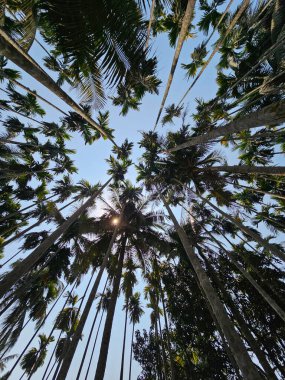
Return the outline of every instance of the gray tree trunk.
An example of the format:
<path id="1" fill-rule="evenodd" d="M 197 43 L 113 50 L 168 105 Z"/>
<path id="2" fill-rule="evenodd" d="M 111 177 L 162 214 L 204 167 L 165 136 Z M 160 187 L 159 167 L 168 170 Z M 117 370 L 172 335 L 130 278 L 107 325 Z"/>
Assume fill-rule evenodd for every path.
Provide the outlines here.
<path id="1" fill-rule="evenodd" d="M 178 61 L 182 48 L 184 42 L 188 32 L 189 26 L 192 20 L 194 13 L 195 4 L 196 0 L 188 0 L 188 2 L 186 10 L 183 18 L 180 32 L 174 55 L 170 72 L 168 79 L 163 97 L 157 118 L 156 120 L 155 127 L 156 128 L 166 101 L 172 82 Z"/>
<path id="2" fill-rule="evenodd" d="M 84 309 L 75 332 L 72 337 L 72 340 L 70 341 L 63 359 L 61 367 L 59 372 L 56 378 L 58 380 L 65 380 L 67 376 L 69 369 L 77 347 L 79 342 L 81 338 L 82 333 L 96 295 L 102 276 L 108 262 L 112 249 L 114 243 L 118 233 L 118 225 L 115 229 L 102 263 L 100 269 L 90 293 Z"/>
<path id="3" fill-rule="evenodd" d="M 68 229 L 80 216 L 87 209 L 91 206 L 96 198 L 110 182 L 113 179 L 111 178 L 97 191 L 80 207 L 60 226 L 47 238 L 26 258 L 20 263 L 14 267 L 14 269 L 4 276 L 0 282 L 0 298 L 2 298 L 6 293 L 10 291 L 14 284 L 16 284 L 19 279 L 31 269 L 33 265 L 39 261 L 46 253 L 46 252 L 57 240 L 61 235 L 65 233 Z"/>
<path id="4" fill-rule="evenodd" d="M 263 126 L 278 125 L 285 123 L 285 101 L 283 100 L 278 102 L 274 103 L 248 115 L 240 117 L 226 125 L 222 127 L 219 127 L 200 136 L 194 137 L 190 140 L 171 149 L 167 152 L 172 152 L 192 146 L 207 143 L 219 137 L 235 133 L 238 133 L 249 129 Z"/>
<path id="5" fill-rule="evenodd" d="M 113 281 L 113 288 L 110 301 L 107 312 L 107 315 L 104 328 L 101 344 L 97 367 L 95 376 L 93 380 L 103 380 L 105 372 L 108 354 L 112 328 L 115 309 L 119 292 L 120 284 L 123 268 L 124 259 L 125 251 L 126 239 L 125 237 L 119 250 L 118 264 L 114 280 Z"/>
<path id="6" fill-rule="evenodd" d="M 271 252 L 282 260 L 285 261 L 285 254 L 273 245 L 269 243 L 251 230 L 251 229 L 247 227 L 242 223 L 238 221 L 231 216 L 230 215 L 214 205 L 214 204 L 207 199 L 197 194 L 191 190 L 193 193 L 206 203 L 212 208 L 220 214 L 226 219 L 232 222 L 232 223 L 246 234 L 248 235 L 259 244 Z"/>
<path id="7" fill-rule="evenodd" d="M 106 134 L 106 132 L 92 119 L 85 113 L 82 109 L 66 92 L 62 90 L 50 76 L 35 62 L 31 56 L 27 53 L 0 27 L 0 54 L 11 60 L 14 63 L 21 68 L 30 75 L 47 88 L 67 104 L 88 123 L 98 130 L 101 134 L 111 140 L 114 145 L 116 145 L 112 138 Z"/>
<path id="8" fill-rule="evenodd" d="M 225 309 L 211 284 L 211 283 L 194 251 L 193 247 L 190 242 L 185 232 L 178 222 L 168 204 L 164 198 L 162 198 L 164 204 L 172 221 L 191 264 L 197 276 L 200 285 L 203 290 L 221 329 L 228 343 L 235 360 L 245 380 L 260 380 L 262 379 L 254 364 L 251 360 L 247 351 L 240 337 L 237 333 L 228 316 Z"/>

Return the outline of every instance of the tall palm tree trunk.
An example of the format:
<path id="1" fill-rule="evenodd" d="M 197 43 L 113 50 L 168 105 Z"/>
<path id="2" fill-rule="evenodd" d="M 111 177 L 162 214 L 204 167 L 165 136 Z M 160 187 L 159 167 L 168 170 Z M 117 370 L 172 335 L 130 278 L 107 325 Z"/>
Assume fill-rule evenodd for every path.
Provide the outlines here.
<path id="1" fill-rule="evenodd" d="M 156 2 L 156 0 L 152 0 L 151 8 L 150 11 L 150 15 L 148 27 L 147 32 L 147 39 L 145 45 L 145 49 L 148 49 L 150 37 L 151 31 L 152 26 L 154 17 L 154 13 Z"/>
<path id="2" fill-rule="evenodd" d="M 0 74 L 9 81 L 13 83 L 27 92 L 32 95 L 39 99 L 50 106 L 58 111 L 62 114 L 66 116 L 68 116 L 68 114 L 54 104 L 49 101 L 40 95 L 35 91 L 32 90 L 16 80 L 11 78 L 3 72 Z"/>
<path id="3" fill-rule="evenodd" d="M 129 364 L 129 380 L 131 380 L 132 368 L 132 364 L 133 348 L 133 343 L 134 335 L 135 323 L 133 322 L 132 330 L 131 343 L 130 361 Z"/>
<path id="4" fill-rule="evenodd" d="M 192 192 L 216 211 L 226 219 L 233 223 L 236 227 L 241 230 L 246 234 L 252 237 L 252 239 L 265 248 L 265 249 L 270 251 L 282 260 L 285 261 L 285 254 L 273 245 L 269 243 L 251 230 L 251 229 L 247 227 L 242 223 L 238 221 L 225 212 L 221 209 L 217 207 L 211 202 L 210 201 L 199 194 L 197 194 L 192 190 L 191 189 Z"/>
<path id="5" fill-rule="evenodd" d="M 9 379 L 13 372 L 23 356 L 26 351 L 33 340 L 37 335 L 40 330 L 53 310 L 56 305 L 68 286 L 68 283 L 63 289 L 52 306 L 49 311 L 41 322 L 38 326 L 34 333 L 28 342 L 25 346 L 21 353 L 17 358 L 17 359 L 12 367 L 9 371 L 5 378 L 5 379 Z"/>
<path id="6" fill-rule="evenodd" d="M 225 33 L 221 39 L 217 42 L 215 47 L 211 54 L 192 83 L 179 102 L 179 106 L 180 105 L 189 93 L 194 86 L 195 84 L 202 75 L 207 67 L 210 63 L 215 55 L 223 44 L 226 39 L 226 38 L 231 31 L 235 26 L 239 19 L 250 3 L 250 0 L 243 0 L 243 1 L 238 11 L 228 27 L 227 28 Z"/>
<path id="7" fill-rule="evenodd" d="M 26 233 L 39 226 L 51 216 L 47 216 L 40 219 L 36 222 L 30 226 L 18 233 L 9 239 L 4 241 L 4 242 L 2 245 L 3 247 L 18 239 L 19 239 L 25 235 Z M 75 199 L 73 200 L 64 206 L 59 209 L 60 212 L 77 201 L 77 199 Z"/>
<path id="8" fill-rule="evenodd" d="M 92 363 L 93 357 L 95 350 L 96 345 L 98 336 L 99 334 L 100 329 L 104 314 L 104 313 L 103 309 L 102 311 L 98 327 L 96 335 L 91 354 L 89 361 L 89 362 L 85 377 L 85 380 L 88 380 L 88 376 L 90 368 Z"/>
<path id="9" fill-rule="evenodd" d="M 164 294 L 161 286 L 161 282 L 159 278 L 159 286 L 160 296 L 162 303 L 164 319 L 165 326 L 167 339 L 167 345 L 169 354 L 170 362 L 171 375 L 171 379 L 174 380 L 176 379 L 175 370 L 173 360 L 171 345 L 169 330 L 168 320 L 166 310 L 164 298 Z"/>
<path id="10" fill-rule="evenodd" d="M 127 301 L 125 315 L 124 331 L 123 344 L 122 352 L 121 363 L 120 376 L 120 380 L 123 380 L 124 374 L 124 364 L 125 350 L 126 338 L 127 326 L 128 308 L 128 299 Z"/>
<path id="11" fill-rule="evenodd" d="M 126 242 L 126 237 L 123 237 L 122 244 L 119 250 L 118 264 L 115 276 L 113 282 L 113 288 L 107 312 L 107 316 L 106 319 L 102 338 L 100 352 L 96 372 L 94 379 L 97 380 L 103 380 L 105 372 L 108 354 L 111 334 L 115 309 L 119 292 L 120 287 L 120 283 L 122 275 L 124 259 Z"/>
<path id="12" fill-rule="evenodd" d="M 53 194 L 48 197 L 38 201 L 33 202 L 33 204 L 32 204 L 10 214 L 4 217 L 0 218 L 0 223 L 9 219 L 29 209 L 34 207 L 40 203 L 51 199 L 55 196 L 57 195 L 55 194 Z"/>
<path id="13" fill-rule="evenodd" d="M 232 256 L 226 248 L 221 244 L 219 240 L 215 238 L 215 236 L 202 225 L 198 223 L 211 239 L 213 241 L 217 244 L 219 248 L 225 252 L 229 259 L 236 267 L 240 272 L 245 277 L 268 304 L 279 316 L 279 317 L 285 321 L 285 313 L 284 311 L 267 292 L 263 289 L 259 285 L 250 274 L 250 273 L 245 270 Z M 253 270 L 259 277 L 262 281 L 262 277 L 259 273 L 255 267 L 251 266 Z M 227 242 L 232 245 L 228 238 L 224 234 L 223 236 L 227 241 Z M 196 222 L 196 218 L 190 214 L 194 219 Z M 199 254 L 202 256 L 202 252 L 201 254 L 199 250 Z M 271 289 L 272 293 L 275 290 Z"/>
<path id="14" fill-rule="evenodd" d="M 84 363 L 89 346 L 90 342 L 93 332 L 97 318 L 99 313 L 103 295 L 105 291 L 107 284 L 109 278 L 108 277 L 105 283 L 101 298 L 97 307 L 96 313 L 90 330 L 86 344 L 85 348 L 80 365 L 77 375 L 76 380 L 80 380 L 80 377 L 81 373 Z"/>
<path id="15" fill-rule="evenodd" d="M 68 372 L 70 366 L 83 331 L 86 322 L 91 309 L 93 303 L 95 299 L 99 284 L 109 259 L 112 249 L 114 243 L 118 233 L 118 225 L 115 229 L 102 263 L 100 269 L 90 293 L 83 312 L 71 341 L 70 341 L 65 353 L 60 370 L 56 378 L 58 380 L 65 380 L 67 376 Z"/>
<path id="16" fill-rule="evenodd" d="M 213 166 L 206 169 L 205 170 L 215 171 L 218 172 L 223 171 L 231 173 L 244 174 L 259 174 L 272 175 L 285 176 L 285 166 L 256 166 L 240 165 L 236 165 L 230 166 L 224 165 L 222 166 Z"/>
<path id="17" fill-rule="evenodd" d="M 251 360 L 245 347 L 240 337 L 235 330 L 227 314 L 225 309 L 211 284 L 211 283 L 194 251 L 193 247 L 190 242 L 185 232 L 178 222 L 164 197 L 162 197 L 163 202 L 168 212 L 169 216 L 172 221 L 191 264 L 196 274 L 201 287 L 203 290 L 222 331 L 226 338 L 235 360 L 245 380 L 261 380 L 261 377 L 255 366 Z"/>
<path id="18" fill-rule="evenodd" d="M 180 150 L 194 145 L 207 143 L 216 138 L 219 137 L 236 133 L 253 128 L 264 126 L 277 125 L 283 124 L 285 121 L 285 111 L 284 113 L 285 101 L 283 100 L 278 102 L 271 104 L 261 109 L 246 116 L 240 117 L 226 125 L 222 127 L 219 127 L 202 135 L 192 138 L 186 142 L 168 150 L 168 152 L 172 152 Z"/>
<path id="19" fill-rule="evenodd" d="M 165 348 L 164 341 L 161 324 L 159 312 L 157 312 L 157 318 L 159 330 L 159 335 L 161 344 L 162 354 L 163 369 L 165 380 L 167 380 L 168 376 L 167 375 L 168 371 L 167 370 L 167 360 Z"/>
<path id="20" fill-rule="evenodd" d="M 222 345 L 225 351 L 234 370 L 238 380 L 242 380 L 241 376 L 240 375 L 240 371 L 239 366 L 238 366 L 234 356 L 225 337 L 225 335 L 218 322 L 218 320 L 213 311 L 204 291 L 198 281 L 197 283 L 202 295 L 204 296 L 207 307 L 216 327 L 218 332 L 219 332 L 220 338 L 222 342 Z M 219 341 L 218 338 L 217 341 Z"/>
<path id="21" fill-rule="evenodd" d="M 162 376 L 163 368 L 164 368 L 161 363 L 161 359 L 159 347 L 160 346 L 159 341 L 159 336 L 158 332 L 157 319 L 155 314 L 154 328 L 155 332 L 156 347 L 156 351 L 157 369 L 157 376 L 159 380 L 163 379 L 162 378 Z M 166 380 L 165 378 L 164 380 Z"/>
<path id="22" fill-rule="evenodd" d="M 111 181 L 112 177 L 97 191 L 80 207 L 60 226 L 47 238 L 26 258 L 19 264 L 14 267 L 14 269 L 4 276 L 0 282 L 0 298 L 2 298 L 18 281 L 24 275 L 31 269 L 33 265 L 39 261 L 45 254 L 48 249 L 52 246 L 61 235 L 65 233 L 68 229 L 79 217 L 81 215 L 91 206 L 96 198 Z"/>
<path id="23" fill-rule="evenodd" d="M 183 44 L 187 35 L 189 27 L 193 17 L 195 5 L 196 0 L 188 0 L 186 10 L 183 18 L 180 32 L 174 55 L 170 72 L 168 79 L 163 97 L 154 128 L 155 129 L 158 124 L 159 120 L 167 98 L 173 79 L 176 68 Z"/>
<path id="24" fill-rule="evenodd" d="M 267 195 L 272 197 L 281 199 L 285 200 L 285 195 L 273 193 L 265 191 L 248 186 L 243 185 L 239 184 L 235 184 L 228 181 L 225 181 L 229 184 L 235 187 L 238 186 L 236 187 L 247 189 L 253 192 L 259 193 L 265 195 Z"/>
<path id="25" fill-rule="evenodd" d="M 98 130 L 101 134 L 111 140 L 114 145 L 116 145 L 112 138 L 92 119 L 91 119 L 73 99 L 59 87 L 55 81 L 33 60 L 31 56 L 27 53 L 0 27 L 0 54 L 5 56 L 29 74 L 39 82 L 60 98 L 67 104 L 88 123 Z"/>
<path id="26" fill-rule="evenodd" d="M 230 295 L 226 290 L 223 284 L 218 275 L 212 267 L 209 261 L 204 254 L 201 249 L 198 249 L 199 253 L 203 260 L 208 271 L 212 277 L 213 281 L 221 292 L 224 300 L 231 310 L 234 318 L 239 325 L 241 330 L 240 330 L 245 339 L 251 347 L 256 356 L 258 360 L 262 366 L 266 374 L 267 380 L 278 380 L 273 370 L 269 364 L 265 355 L 261 349 L 260 349 L 259 345 L 247 326 L 238 309 L 232 299 Z"/>

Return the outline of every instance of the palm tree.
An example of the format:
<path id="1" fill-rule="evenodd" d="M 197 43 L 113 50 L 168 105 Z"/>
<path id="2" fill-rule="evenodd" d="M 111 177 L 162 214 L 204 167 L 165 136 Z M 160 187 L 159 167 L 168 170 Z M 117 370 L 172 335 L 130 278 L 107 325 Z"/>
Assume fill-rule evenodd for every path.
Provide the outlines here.
<path id="1" fill-rule="evenodd" d="M 0 29 L 0 50 L 1 54 L 5 56 L 32 76 L 39 82 L 64 101 L 89 124 L 95 128 L 104 136 L 112 141 L 116 145 L 113 140 L 100 126 L 83 111 L 81 107 L 76 104 L 53 80 L 28 54 L 24 52 L 16 42 L 6 33 L 5 33 L 3 29 Z"/>
<path id="2" fill-rule="evenodd" d="M 134 246 L 136 250 L 136 254 L 139 260 L 145 265 L 142 250 L 147 253 L 148 248 L 150 244 L 155 244 L 155 242 L 159 240 L 159 234 L 154 231 L 155 219 L 151 213 L 144 213 L 148 203 L 140 201 L 142 189 L 130 186 L 127 182 L 127 185 L 119 190 L 119 195 L 118 200 L 115 205 L 120 208 L 125 206 L 124 211 L 124 217 L 122 221 L 122 229 L 117 250 L 118 262 L 113 282 L 113 287 L 104 328 L 100 352 L 95 377 L 96 380 L 102 379 L 104 376 L 106 365 L 113 320 L 119 289 L 122 273 L 124 260 L 128 247 L 128 243 L 130 243 L 130 247 Z"/>
<path id="3" fill-rule="evenodd" d="M 283 110 L 284 108 L 284 100 L 276 103 L 271 104 L 257 111 L 245 116 L 240 117 L 233 121 L 222 127 L 219 127 L 200 136 L 194 136 L 188 141 L 178 145 L 173 148 L 171 148 L 166 152 L 173 152 L 198 144 L 205 144 L 218 137 L 240 132 L 246 130 L 266 125 L 279 125 L 284 123 L 285 119 Z"/>
<path id="4" fill-rule="evenodd" d="M 121 380 L 123 380 L 124 374 L 124 366 L 125 350 L 126 338 L 127 328 L 127 324 L 129 308 L 129 300 L 133 292 L 133 288 L 136 283 L 137 283 L 137 279 L 135 275 L 135 270 L 139 268 L 139 267 L 135 265 L 132 259 L 133 258 L 128 258 L 124 266 L 126 270 L 123 274 L 122 289 L 124 291 L 125 297 L 125 302 L 123 308 L 125 311 L 125 318 L 124 331 L 123 342 L 121 362 L 120 379 Z"/>
<path id="5" fill-rule="evenodd" d="M 144 312 L 140 305 L 140 294 L 139 292 L 135 292 L 131 297 L 130 295 L 129 304 L 129 309 L 130 321 L 132 324 L 131 348 L 130 358 L 129 369 L 129 380 L 131 380 L 132 366 L 133 347 L 134 335 L 135 325 L 139 323 L 140 319 Z"/>
<path id="6" fill-rule="evenodd" d="M 236 332 L 228 317 L 226 312 L 222 304 L 210 282 L 209 279 L 200 263 L 188 238 L 185 232 L 178 222 L 168 204 L 166 200 L 162 197 L 163 202 L 174 225 L 176 231 L 178 235 L 196 274 L 200 285 L 204 292 L 216 318 L 229 344 L 232 353 L 245 379 L 262 379 L 252 362 L 239 336 Z"/>
<path id="7" fill-rule="evenodd" d="M 204 254 L 202 249 L 197 248 L 199 253 L 205 263 L 206 268 L 210 275 L 214 280 L 216 284 L 220 290 L 223 298 L 228 305 L 231 309 L 233 314 L 234 319 L 236 320 L 240 327 L 241 332 L 254 351 L 265 371 L 268 378 L 272 380 L 276 380 L 277 378 L 269 364 L 266 357 L 264 353 L 256 343 L 256 341 L 253 336 L 240 314 L 238 309 L 233 301 L 231 297 L 226 291 L 220 278 L 215 272 L 211 266 L 209 261 Z"/>
<path id="8" fill-rule="evenodd" d="M 3 297 L 11 288 L 24 274 L 28 272 L 31 267 L 39 260 L 59 237 L 68 230 L 68 229 L 85 210 L 92 205 L 97 196 L 101 193 L 106 186 L 111 182 L 112 178 L 110 178 L 107 182 L 96 191 L 93 194 L 82 206 L 77 209 L 71 217 L 70 217 L 46 239 L 25 259 L 21 263 L 21 265 L 17 265 L 10 273 L 6 274 L 0 282 L 1 284 L 1 288 L 0 297 Z"/>
<path id="9" fill-rule="evenodd" d="M 188 0 L 186 9 L 184 14 L 178 39 L 171 67 L 170 73 L 168 79 L 163 97 L 158 114 L 155 124 L 155 129 L 159 120 L 169 92 L 173 79 L 176 68 L 181 51 L 191 23 L 194 13 L 195 4 L 196 0 Z"/>

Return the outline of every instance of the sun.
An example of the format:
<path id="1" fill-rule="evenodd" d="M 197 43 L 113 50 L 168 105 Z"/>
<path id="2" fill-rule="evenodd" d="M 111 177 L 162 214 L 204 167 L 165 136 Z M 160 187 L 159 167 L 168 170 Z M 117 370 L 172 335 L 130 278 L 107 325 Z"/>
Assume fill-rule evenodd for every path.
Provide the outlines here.
<path id="1" fill-rule="evenodd" d="M 117 225 L 119 224 L 119 218 L 118 217 L 114 217 L 112 220 L 112 224 L 116 226 Z"/>

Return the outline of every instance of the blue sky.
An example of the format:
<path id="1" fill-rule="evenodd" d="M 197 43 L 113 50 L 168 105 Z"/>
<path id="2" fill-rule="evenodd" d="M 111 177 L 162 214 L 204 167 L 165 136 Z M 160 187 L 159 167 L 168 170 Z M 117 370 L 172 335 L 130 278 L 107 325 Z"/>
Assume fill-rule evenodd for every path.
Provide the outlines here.
<path id="1" fill-rule="evenodd" d="M 173 57 L 174 49 L 169 48 L 167 35 L 161 35 L 153 42 L 152 49 L 158 59 L 158 75 L 162 82 L 159 96 L 153 95 L 148 95 L 144 98 L 139 112 L 130 111 L 126 117 L 119 116 L 120 108 L 114 108 L 109 100 L 107 108 L 110 112 L 110 127 L 115 129 L 115 140 L 119 146 L 126 138 L 134 143 L 132 158 L 134 163 L 138 163 L 141 155 L 138 143 L 141 137 L 140 132 L 152 129 L 156 118 Z M 102 139 L 90 146 L 84 144 L 83 139 L 76 133 L 67 146 L 77 151 L 73 158 L 78 169 L 78 174 L 74 175 L 75 182 L 84 178 L 93 184 L 99 181 L 103 184 L 108 178 L 107 172 L 108 166 L 105 160 L 111 154 L 112 144 Z M 122 309 L 122 302 L 120 298 L 117 304 L 105 377 L 106 380 L 117 380 L 119 376 L 123 331 L 124 315 Z M 180 69 L 180 63 L 190 63 L 190 56 L 195 46 L 202 42 L 204 37 L 200 34 L 185 42 L 171 89 L 166 104 L 177 103 L 192 81 L 186 79 L 184 71 Z M 215 78 L 216 74 L 215 67 L 218 58 L 217 55 L 188 96 L 185 104 L 190 114 L 195 111 L 195 98 L 211 99 L 215 94 L 216 88 Z M 65 111 L 69 111 L 69 107 L 30 77 L 23 73 L 23 82 L 31 88 L 37 90 L 42 96 L 47 98 Z M 73 380 L 75 371 L 79 364 L 92 320 L 93 314 L 88 320 L 82 343 L 77 351 L 76 356 L 72 364 L 67 380 Z M 20 341 L 13 351 L 19 353 L 35 330 L 29 325 L 23 333 Z M 52 108 L 42 105 L 47 113 L 44 121 L 56 121 L 61 115 Z M 44 55 L 38 44 L 33 44 L 30 54 L 39 62 Z M 50 317 L 43 331 L 48 333 L 52 327 L 52 323 L 57 313 L 64 301 L 61 301 Z M 125 371 L 128 372 L 131 327 L 129 324 L 126 351 Z M 146 309 L 146 315 L 142 318 L 139 328 L 149 328 L 149 313 Z M 164 133 L 168 130 L 174 130 L 181 125 L 177 123 L 163 128 L 159 125 L 158 131 Z M 135 183 L 136 175 L 134 166 L 128 170 L 127 178 Z M 92 379 L 96 368 L 98 353 L 97 348 L 89 378 Z M 140 371 L 139 366 L 134 362 L 132 379 L 136 379 Z M 10 379 L 17 380 L 21 376 L 22 371 L 18 368 Z M 16 245 L 11 245 L 7 250 L 7 258 L 15 252 Z M 65 87 L 66 91 L 79 101 L 76 91 Z M 32 377 L 36 379 L 41 379 L 45 366 Z M 89 279 L 88 275 L 86 279 L 82 284 L 81 289 L 85 287 Z M 143 291 L 143 285 L 139 284 L 136 290 Z M 208 46 L 215 42 L 214 37 Z M 101 281 L 101 290 L 105 282 Z M 35 346 L 35 339 L 30 347 Z M 234 156 L 226 158 L 234 160 Z M 95 111 L 93 117 L 97 118 Z M 235 4 L 240 3 L 236 0 Z"/>

